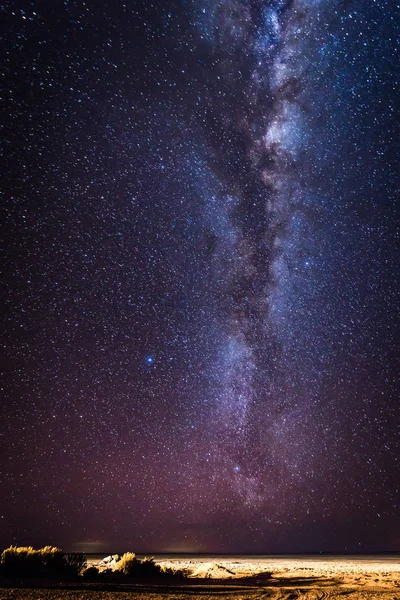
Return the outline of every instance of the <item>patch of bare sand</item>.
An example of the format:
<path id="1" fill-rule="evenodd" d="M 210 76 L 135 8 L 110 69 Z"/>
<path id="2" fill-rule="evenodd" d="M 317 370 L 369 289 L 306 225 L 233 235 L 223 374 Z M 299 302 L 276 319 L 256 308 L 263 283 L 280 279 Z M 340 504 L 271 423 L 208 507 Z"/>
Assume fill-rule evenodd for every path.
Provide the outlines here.
<path id="1" fill-rule="evenodd" d="M 191 578 L 226 579 L 232 579 L 253 578 L 261 584 L 271 586 L 294 586 L 302 588 L 312 588 L 324 586 L 344 587 L 352 589 L 396 590 L 398 600 L 400 600 L 400 559 L 374 560 L 365 559 L 361 560 L 352 559 L 346 560 L 328 559 L 324 560 L 271 558 L 258 561 L 234 560 L 219 560 L 215 562 L 206 562 L 194 560 L 172 560 L 159 562 L 171 568 L 185 569 Z"/>

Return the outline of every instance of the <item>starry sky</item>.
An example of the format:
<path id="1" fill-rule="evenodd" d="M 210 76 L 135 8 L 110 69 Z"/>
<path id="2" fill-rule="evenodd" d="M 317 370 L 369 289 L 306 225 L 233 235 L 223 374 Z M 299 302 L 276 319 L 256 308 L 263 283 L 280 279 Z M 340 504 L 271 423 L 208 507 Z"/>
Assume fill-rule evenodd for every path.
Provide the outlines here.
<path id="1" fill-rule="evenodd" d="M 172 552 L 362 552 L 400 549 L 399 491 L 400 217 L 396 156 L 399 151 L 396 111 L 397 37 L 394 3 L 384 0 L 2 0 L 1 5 L 1 98 L 3 299 L 2 372 L 0 415 L 0 545 L 54 543 L 66 549 Z"/>

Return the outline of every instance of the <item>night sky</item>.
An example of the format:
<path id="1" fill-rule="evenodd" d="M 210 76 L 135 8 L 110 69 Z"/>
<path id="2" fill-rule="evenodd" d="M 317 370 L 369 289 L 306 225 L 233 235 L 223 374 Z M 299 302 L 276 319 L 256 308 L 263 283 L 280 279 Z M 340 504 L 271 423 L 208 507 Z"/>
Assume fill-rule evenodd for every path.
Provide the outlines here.
<path id="1" fill-rule="evenodd" d="M 172 552 L 359 552 L 400 549 L 399 495 L 400 213 L 396 171 L 400 137 L 395 113 L 398 66 L 394 2 L 377 0 L 8 0 L 1 2 L 1 110 L 3 259 L 2 398 L 0 406 L 0 545 L 54 543 L 66 549 Z"/>

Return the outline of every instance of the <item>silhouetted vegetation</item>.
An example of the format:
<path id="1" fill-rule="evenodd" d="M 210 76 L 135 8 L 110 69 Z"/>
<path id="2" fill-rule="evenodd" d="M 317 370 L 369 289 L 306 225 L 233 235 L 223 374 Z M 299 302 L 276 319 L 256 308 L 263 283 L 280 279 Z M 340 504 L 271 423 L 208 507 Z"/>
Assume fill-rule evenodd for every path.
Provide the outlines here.
<path id="1" fill-rule="evenodd" d="M 86 569 L 87 563 L 86 556 L 82 553 L 69 553 L 65 555 L 65 559 L 68 567 L 72 573 L 81 574 Z"/>
<path id="2" fill-rule="evenodd" d="M 181 570 L 174 570 L 158 564 L 151 558 L 138 559 L 134 553 L 128 552 L 122 555 L 116 555 L 108 558 L 106 564 L 86 568 L 87 564 L 86 557 L 82 553 L 67 554 L 57 547 L 47 546 L 37 550 L 31 547 L 17 547 L 11 546 L 0 553 L 0 574 L 6 577 L 15 578 L 52 578 L 69 579 L 81 576 L 87 580 L 100 578 L 105 581 L 114 581 L 124 577 L 135 578 L 155 579 L 162 578 L 183 578 L 186 574 Z"/>
<path id="3" fill-rule="evenodd" d="M 94 579 L 98 577 L 99 576 L 99 572 L 98 568 L 94 566 L 91 566 L 83 570 L 82 575 L 85 579 Z"/>
<path id="4" fill-rule="evenodd" d="M 117 560 L 113 569 L 114 572 L 121 573 L 129 577 L 146 578 L 150 579 L 164 577 L 173 577 L 182 576 L 182 572 L 178 573 L 171 569 L 167 568 L 155 563 L 154 558 L 147 557 L 143 559 L 138 559 L 134 553 L 128 552 Z"/>
<path id="5" fill-rule="evenodd" d="M 31 547 L 17 547 L 11 546 L 3 551 L 0 556 L 0 570 L 1 574 L 7 577 L 40 577 L 44 578 L 61 577 L 77 577 L 86 566 L 86 559 L 83 554 L 65 554 L 60 548 L 49 546 L 36 550 Z"/>

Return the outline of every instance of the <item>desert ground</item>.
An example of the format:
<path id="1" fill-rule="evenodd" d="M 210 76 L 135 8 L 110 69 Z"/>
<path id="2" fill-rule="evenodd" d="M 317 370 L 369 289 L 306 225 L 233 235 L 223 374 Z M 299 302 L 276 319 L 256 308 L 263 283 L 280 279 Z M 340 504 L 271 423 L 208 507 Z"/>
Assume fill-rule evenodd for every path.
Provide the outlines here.
<path id="1" fill-rule="evenodd" d="M 115 584 L 91 583 L 76 585 L 53 585 L 44 589 L 23 588 L 0 588 L 0 600 L 126 600 L 130 599 L 155 600 L 214 600 L 218 599 L 233 600 L 293 600 L 297 599 L 316 600 L 339 598 L 354 600 L 400 600 L 400 557 L 385 557 L 273 558 L 236 558 L 159 558 L 157 562 L 173 568 L 185 569 L 190 578 L 181 583 L 165 584 L 148 582 Z"/>

